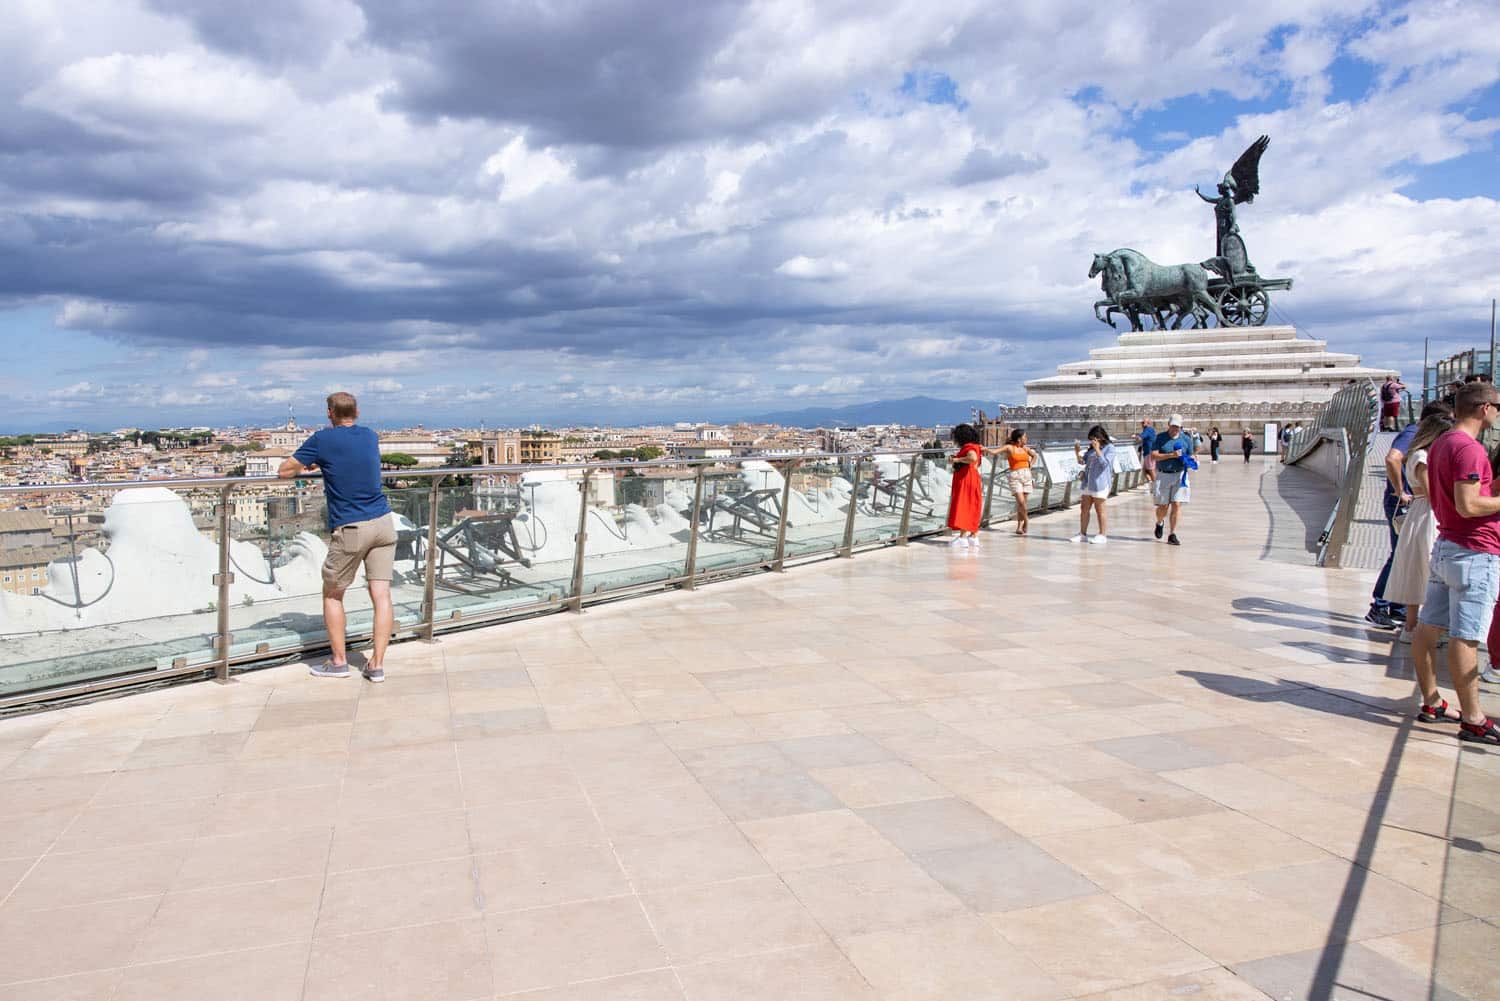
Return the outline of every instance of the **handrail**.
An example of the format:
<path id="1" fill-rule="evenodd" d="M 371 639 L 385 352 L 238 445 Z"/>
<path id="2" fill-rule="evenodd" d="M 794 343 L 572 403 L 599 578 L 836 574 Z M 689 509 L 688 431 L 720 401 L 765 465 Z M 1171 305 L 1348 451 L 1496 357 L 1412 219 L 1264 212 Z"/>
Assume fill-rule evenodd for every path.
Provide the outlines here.
<path id="1" fill-rule="evenodd" d="M 1346 466 L 1334 506 L 1319 540 L 1318 566 L 1340 567 L 1342 547 L 1346 544 L 1358 504 L 1380 418 L 1379 394 L 1372 380 L 1366 379 L 1338 391 L 1320 410 L 1317 425 L 1289 446 L 1286 459 L 1288 465 L 1298 464 L 1323 442 L 1342 436 L 1345 447 Z"/>
<path id="2" fill-rule="evenodd" d="M 659 468 L 677 468 L 763 460 L 768 463 L 830 459 L 864 460 L 877 456 L 901 456 L 925 454 L 928 450 L 916 449 L 866 449 L 857 451 L 786 454 L 782 453 L 761 453 L 718 458 L 662 459 L 643 461 L 602 460 L 597 462 L 546 464 L 509 464 L 465 467 L 445 466 L 380 471 L 382 480 L 404 480 L 455 475 L 485 476 L 532 472 L 615 469 L 636 470 Z M 82 489 L 103 490 L 118 490 L 154 487 L 179 488 L 218 488 L 247 485 L 265 485 L 323 478 L 320 472 L 307 472 L 290 479 L 277 476 L 251 477 L 169 478 L 117 481 L 77 481 L 55 484 L 0 486 L 0 495 L 21 493 L 76 492 Z"/>
<path id="3" fill-rule="evenodd" d="M 766 569 L 780 569 L 793 560 L 854 556 L 855 551 L 905 544 L 909 539 L 940 534 L 947 529 L 934 510 L 914 518 L 913 501 L 920 462 L 946 462 L 949 451 L 919 448 L 682 460 L 655 460 L 645 463 L 610 461 L 553 466 L 521 465 L 450 467 L 383 472 L 383 479 L 426 481 L 429 485 L 426 555 L 421 577 L 422 596 L 416 615 L 398 621 L 396 632 L 431 640 L 438 631 L 569 608 L 580 612 L 589 604 L 637 593 L 644 587 L 689 588 L 708 580 Z M 566 592 L 507 605 L 491 605 L 476 612 L 464 604 L 439 616 L 435 560 L 440 487 L 445 477 L 527 473 L 543 469 L 580 470 L 577 520 Z M 35 688 L 0 696 L 0 711 L 86 697 L 135 685 L 213 675 L 226 680 L 234 669 L 271 664 L 327 644 L 298 632 L 284 642 L 235 642 L 230 586 L 234 583 L 230 510 L 233 497 L 252 488 L 292 482 L 269 476 L 95 483 L 53 484 L 42 487 L 1 488 L 7 493 L 43 491 L 53 493 L 158 487 L 180 490 L 217 487 L 214 623 L 207 651 L 162 655 L 152 670 L 139 663 L 98 669 L 92 676 L 53 677 Z M 682 479 L 693 483 L 692 516 L 687 530 L 686 559 L 670 576 L 586 587 L 588 578 L 586 536 L 589 512 L 599 510 L 588 502 L 590 480 L 602 470 L 685 469 Z M 702 490 L 706 467 L 724 465 L 738 469 L 758 460 L 778 465 L 785 476 L 774 534 L 775 548 L 769 558 L 705 567 L 699 543 L 708 539 L 709 523 L 702 515 L 709 507 Z M 850 462 L 849 514 L 835 522 L 839 532 L 817 548 L 792 551 L 788 543 L 793 475 L 799 466 L 820 461 Z M 855 544 L 861 476 L 875 459 L 888 457 L 910 467 L 901 474 L 901 495 L 885 510 L 874 534 Z M 1050 476 L 1038 498 L 1038 512 L 1069 507 L 1071 490 L 1054 491 Z M 987 481 L 983 525 L 1004 519 L 990 517 L 999 465 L 992 465 Z M 1140 484 L 1140 473 L 1116 473 L 1115 486 L 1122 491 Z M 369 629 L 349 630 L 350 642 L 368 639 Z M 560 575 L 567 560 L 557 560 Z M 194 636 L 203 636 L 208 630 L 192 630 Z"/>

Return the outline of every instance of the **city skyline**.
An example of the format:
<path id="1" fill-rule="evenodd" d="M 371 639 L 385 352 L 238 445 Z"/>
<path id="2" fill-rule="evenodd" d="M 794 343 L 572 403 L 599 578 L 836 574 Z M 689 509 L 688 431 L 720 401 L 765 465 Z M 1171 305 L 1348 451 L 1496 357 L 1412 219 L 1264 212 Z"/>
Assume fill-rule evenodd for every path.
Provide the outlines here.
<path id="1" fill-rule="evenodd" d="M 1127 244 L 1162 262 L 1202 260 L 1212 250 L 1213 216 L 1197 198 L 1256 134 L 1270 133 L 1261 195 L 1239 218 L 1260 271 L 1295 278 L 1275 317 L 1372 364 L 1418 375 L 1426 336 L 1436 357 L 1485 340 L 1494 281 L 1486 253 L 1500 235 L 1500 183 L 1492 172 L 1500 112 L 1500 61 L 1479 4 L 1273 3 L 1213 15 L 1175 0 L 1115 9 L 1073 2 L 998 10 L 963 0 L 837 11 L 776 4 L 621 5 L 604 12 L 536 4 L 495 17 L 464 3 L 425 10 L 343 0 L 294 0 L 268 13 L 161 0 L 26 6 L 0 45 L 8 67 L 0 77 L 0 341 L 8 431 L 269 422 L 291 404 L 308 423 L 330 389 L 350 389 L 382 426 L 714 420 L 914 396 L 1021 403 L 1022 383 L 1115 338 L 1091 316 L 1090 255 Z"/>

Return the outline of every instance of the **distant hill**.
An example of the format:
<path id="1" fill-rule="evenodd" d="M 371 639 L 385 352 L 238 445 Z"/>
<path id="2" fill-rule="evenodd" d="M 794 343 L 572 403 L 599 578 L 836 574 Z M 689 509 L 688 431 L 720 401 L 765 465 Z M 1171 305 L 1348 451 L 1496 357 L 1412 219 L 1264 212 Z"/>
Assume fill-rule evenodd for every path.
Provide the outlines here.
<path id="1" fill-rule="evenodd" d="M 901 424 L 928 426 L 959 423 L 970 419 L 972 409 L 979 408 L 992 416 L 999 408 L 995 401 L 965 400 L 944 400 L 920 396 L 897 400 L 881 401 L 837 407 L 819 407 L 757 415 L 744 419 L 756 423 L 771 423 L 792 427 L 859 426 L 873 424 Z"/>

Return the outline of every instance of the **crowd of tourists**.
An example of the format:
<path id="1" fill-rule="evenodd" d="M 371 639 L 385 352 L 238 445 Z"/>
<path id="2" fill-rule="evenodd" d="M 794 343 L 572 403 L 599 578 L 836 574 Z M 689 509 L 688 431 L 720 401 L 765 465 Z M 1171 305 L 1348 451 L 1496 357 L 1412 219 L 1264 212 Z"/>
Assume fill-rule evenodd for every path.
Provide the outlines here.
<path id="1" fill-rule="evenodd" d="M 1480 640 L 1492 651 L 1500 648 L 1500 495 L 1492 494 L 1492 484 L 1500 484 L 1500 445 L 1492 455 L 1478 439 L 1487 428 L 1500 428 L 1500 391 L 1487 380 L 1473 380 L 1423 408 L 1419 420 L 1400 430 L 1386 455 L 1385 513 L 1390 530 L 1391 552 L 1377 579 L 1366 620 L 1411 645 L 1422 696 L 1419 718 L 1427 722 L 1455 724 L 1461 740 L 1500 745 L 1500 727 L 1481 710 L 1479 680 L 1500 681 L 1500 674 L 1482 674 L 1479 663 Z M 1033 487 L 1031 468 L 1039 458 L 1022 429 L 1013 430 L 1004 446 L 986 450 L 979 429 L 964 423 L 953 430 L 956 454 L 948 522 L 955 548 L 976 549 L 983 510 L 982 461 L 987 454 L 1005 459 L 1008 484 L 1015 500 L 1017 536 L 1029 532 L 1027 501 Z M 1204 437 L 1184 429 L 1182 416 L 1173 414 L 1164 433 L 1144 420 L 1137 441 L 1155 507 L 1155 537 L 1176 546 L 1182 505 L 1190 499 L 1189 471 L 1198 468 L 1194 456 Z M 1107 544 L 1107 502 L 1115 468 L 1116 447 L 1106 429 L 1095 424 L 1074 448 L 1081 488 L 1079 531 L 1071 541 Z M 1435 653 L 1445 632 L 1447 670 L 1460 707 L 1452 708 L 1438 690 Z M 1213 427 L 1206 439 L 1216 463 L 1223 435 Z M 1255 448 L 1252 434 L 1244 429 L 1240 440 L 1246 463 Z M 1282 452 L 1295 440 L 1296 430 L 1286 429 Z M 1388 403 L 1382 398 L 1381 425 L 1388 428 Z M 1097 534 L 1089 536 L 1090 520 L 1097 522 Z"/>
<path id="2" fill-rule="evenodd" d="M 1485 429 L 1500 427 L 1500 390 L 1484 379 L 1460 385 L 1448 398 L 1424 405 L 1419 421 L 1400 430 L 1387 452 L 1384 508 L 1390 532 L 1391 551 L 1377 579 L 1366 620 L 1379 628 L 1394 630 L 1397 641 L 1409 643 L 1422 696 L 1418 717 L 1425 722 L 1456 724 L 1461 740 L 1500 745 L 1500 727 L 1480 708 L 1480 680 L 1500 682 L 1500 674 L 1482 672 L 1478 661 L 1481 640 L 1490 652 L 1500 650 L 1500 616 L 1495 615 L 1500 593 L 1500 496 L 1493 496 L 1492 486 L 1500 477 L 1500 447 L 1492 455 L 1479 440 Z M 1438 642 L 1447 633 L 1446 668 L 1460 707 L 1452 708 L 1439 691 L 1436 669 Z"/>
<path id="3" fill-rule="evenodd" d="M 950 545 L 958 549 L 978 550 L 978 533 L 983 513 L 982 460 L 987 454 L 1005 459 L 1007 484 L 1014 499 L 1017 537 L 1029 534 L 1028 502 L 1034 483 L 1031 470 L 1041 457 L 1030 445 L 1025 429 L 1012 429 L 1005 444 L 993 449 L 984 448 L 980 431 L 970 424 L 959 424 L 951 433 L 958 450 L 952 460 L 953 476 L 947 527 L 954 533 Z M 1183 428 L 1183 417 L 1173 414 L 1166 431 L 1158 434 L 1147 420 L 1138 438 L 1145 477 L 1150 481 L 1155 509 L 1155 537 L 1175 546 L 1181 545 L 1177 532 L 1182 507 L 1190 498 L 1189 472 L 1198 466 L 1194 457 L 1204 438 Z M 1079 531 L 1071 542 L 1107 545 L 1107 503 L 1116 467 L 1117 448 L 1106 429 L 1098 423 L 1088 430 L 1085 441 L 1073 443 L 1080 489 Z M 1223 436 L 1215 426 L 1207 439 L 1216 463 Z M 1247 434 L 1246 462 L 1254 444 Z M 1089 535 L 1091 521 L 1097 523 L 1097 534 Z"/>

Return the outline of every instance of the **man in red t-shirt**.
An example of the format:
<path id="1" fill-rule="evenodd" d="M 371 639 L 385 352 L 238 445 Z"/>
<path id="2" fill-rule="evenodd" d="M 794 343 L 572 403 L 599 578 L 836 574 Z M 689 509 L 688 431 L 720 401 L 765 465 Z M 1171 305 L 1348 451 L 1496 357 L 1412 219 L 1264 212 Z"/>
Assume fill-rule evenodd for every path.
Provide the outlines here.
<path id="1" fill-rule="evenodd" d="M 1400 394 L 1406 388 L 1394 374 L 1388 376 L 1380 390 L 1381 416 L 1381 429 L 1396 430 L 1398 426 L 1400 402 Z"/>
<path id="2" fill-rule="evenodd" d="M 1500 423 L 1500 393 L 1493 384 L 1475 383 L 1463 386 L 1455 401 L 1455 426 L 1430 446 L 1428 457 L 1428 493 L 1440 534 L 1431 556 L 1429 582 L 1413 639 L 1413 658 L 1422 696 L 1419 718 L 1425 722 L 1458 722 L 1460 740 L 1500 745 L 1500 728 L 1480 709 L 1477 658 L 1478 641 L 1487 633 L 1500 589 L 1500 497 L 1493 496 L 1490 456 L 1477 439 L 1485 427 Z M 1455 713 L 1439 695 L 1434 658 L 1438 638 L 1444 629 L 1449 633 L 1448 670 L 1463 712 Z"/>

